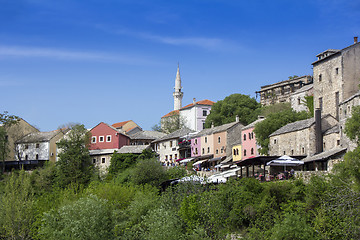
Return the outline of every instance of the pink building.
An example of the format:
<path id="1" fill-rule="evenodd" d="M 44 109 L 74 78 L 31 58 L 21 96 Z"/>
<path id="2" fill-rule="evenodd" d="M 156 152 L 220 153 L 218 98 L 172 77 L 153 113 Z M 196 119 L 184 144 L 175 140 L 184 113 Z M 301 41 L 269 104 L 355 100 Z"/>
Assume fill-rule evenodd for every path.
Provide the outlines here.
<path id="1" fill-rule="evenodd" d="M 91 134 L 92 134 L 91 141 L 89 149 L 91 150 L 104 149 L 119 149 L 123 146 L 126 145 L 130 145 L 130 138 L 119 130 L 105 123 L 102 122 L 90 130 Z"/>
<path id="2" fill-rule="evenodd" d="M 196 137 L 191 139 L 191 157 L 194 157 L 201 156 L 201 137 Z"/>
<path id="3" fill-rule="evenodd" d="M 241 137 L 242 147 L 242 160 L 243 160 L 254 157 L 259 156 L 258 151 L 259 146 L 258 146 L 256 141 L 255 134 L 253 131 L 255 127 L 255 124 L 265 119 L 261 118 L 259 118 L 259 119 L 250 124 L 246 126 L 242 129 Z"/>

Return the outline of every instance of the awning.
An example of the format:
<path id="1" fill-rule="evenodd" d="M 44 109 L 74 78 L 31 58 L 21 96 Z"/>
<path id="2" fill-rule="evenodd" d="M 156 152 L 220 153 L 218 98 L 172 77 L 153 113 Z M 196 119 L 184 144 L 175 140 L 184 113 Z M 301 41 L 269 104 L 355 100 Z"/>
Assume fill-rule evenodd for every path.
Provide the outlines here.
<path id="1" fill-rule="evenodd" d="M 286 155 L 283 156 L 278 158 L 270 161 L 265 165 L 276 166 L 296 166 L 303 165 L 304 163 L 304 162 L 288 156 Z"/>
<path id="2" fill-rule="evenodd" d="M 218 158 L 213 158 L 208 161 L 211 162 L 219 161 L 225 158 L 226 157 L 216 157 Z"/>
<path id="3" fill-rule="evenodd" d="M 209 160 L 207 159 L 203 160 L 201 160 L 194 163 L 193 164 L 193 165 L 197 165 L 207 161 Z"/>
<path id="4" fill-rule="evenodd" d="M 225 160 L 220 163 L 223 164 L 231 162 L 233 158 L 231 157 L 233 156 L 228 156 L 228 158 L 227 156 Z"/>
<path id="5" fill-rule="evenodd" d="M 188 158 L 180 160 L 180 163 L 186 163 L 191 161 L 195 159 L 193 158 Z"/>

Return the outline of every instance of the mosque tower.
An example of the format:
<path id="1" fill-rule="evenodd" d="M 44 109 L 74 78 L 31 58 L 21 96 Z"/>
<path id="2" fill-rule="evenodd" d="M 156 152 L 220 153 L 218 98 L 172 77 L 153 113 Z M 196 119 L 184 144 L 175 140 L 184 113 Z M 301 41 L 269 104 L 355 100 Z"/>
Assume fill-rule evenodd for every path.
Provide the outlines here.
<path id="1" fill-rule="evenodd" d="M 182 103 L 183 93 L 181 90 L 182 89 L 181 84 L 181 79 L 180 75 L 179 64 L 178 65 L 177 72 L 175 81 L 175 85 L 173 94 L 174 100 L 174 110 L 178 110 L 182 107 Z"/>

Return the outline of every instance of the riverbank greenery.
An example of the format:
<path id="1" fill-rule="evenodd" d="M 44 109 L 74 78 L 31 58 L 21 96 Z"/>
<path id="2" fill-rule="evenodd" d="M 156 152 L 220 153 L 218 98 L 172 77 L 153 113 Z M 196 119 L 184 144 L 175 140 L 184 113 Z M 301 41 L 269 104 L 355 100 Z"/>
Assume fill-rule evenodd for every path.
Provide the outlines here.
<path id="1" fill-rule="evenodd" d="M 157 162 L 150 159 L 141 159 L 129 168 L 121 171 L 109 178 L 95 178 L 87 185 L 74 183 L 61 188 L 56 181 L 56 166 L 50 164 L 31 173 L 20 171 L 3 176 L 1 183 L 0 210 L 0 230 L 1 238 L 8 239 L 225 239 L 231 236 L 241 236 L 246 239 L 358 239 L 360 235 L 360 220 L 359 183 L 355 181 L 357 172 L 349 166 L 347 161 L 338 165 L 336 174 L 325 176 L 314 176 L 306 183 L 299 179 L 262 183 L 255 179 L 249 178 L 229 180 L 226 184 L 209 185 L 187 182 L 168 187 L 165 191 L 160 191 L 159 183 L 174 176 L 180 177 L 186 172 L 181 169 L 168 171 L 159 166 Z M 154 167 L 154 177 L 149 176 Z"/>

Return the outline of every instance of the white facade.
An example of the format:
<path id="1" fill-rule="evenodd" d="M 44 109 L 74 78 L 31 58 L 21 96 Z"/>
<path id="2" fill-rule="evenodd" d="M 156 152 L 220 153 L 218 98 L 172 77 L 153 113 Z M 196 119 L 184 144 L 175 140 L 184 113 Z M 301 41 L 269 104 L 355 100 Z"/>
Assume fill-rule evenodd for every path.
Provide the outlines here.
<path id="1" fill-rule="evenodd" d="M 39 143 L 23 143 L 17 144 L 17 147 L 19 152 L 15 159 L 23 161 L 26 160 L 49 160 L 49 156 L 52 154 L 53 155 L 57 153 L 50 153 L 49 150 L 50 152 L 49 142 L 41 142 Z"/>
<path id="2" fill-rule="evenodd" d="M 181 109 L 180 112 L 180 117 L 184 120 L 185 124 L 186 127 L 192 130 L 196 131 L 200 131 L 204 129 L 204 126 L 207 115 L 209 115 L 210 114 L 211 106 L 207 105 L 204 105 L 196 104 L 191 107 Z"/>
<path id="3" fill-rule="evenodd" d="M 174 163 L 177 161 L 175 160 L 179 158 L 179 148 L 177 139 L 172 139 L 170 140 L 166 140 L 161 142 L 157 142 L 154 147 L 157 154 L 159 154 L 159 159 L 162 163 L 166 163 L 169 162 L 169 164 Z"/>

